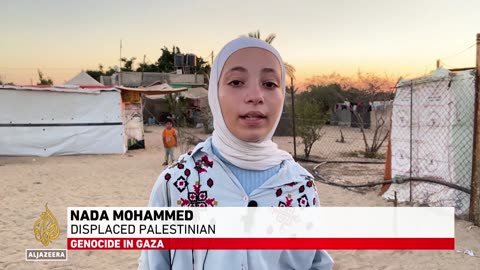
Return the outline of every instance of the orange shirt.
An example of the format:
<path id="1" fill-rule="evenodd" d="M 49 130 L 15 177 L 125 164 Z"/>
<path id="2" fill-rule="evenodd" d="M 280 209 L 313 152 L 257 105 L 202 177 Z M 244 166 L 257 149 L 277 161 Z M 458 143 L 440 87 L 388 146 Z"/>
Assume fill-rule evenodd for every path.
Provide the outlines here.
<path id="1" fill-rule="evenodd" d="M 164 141 L 164 146 L 168 148 L 171 147 L 173 147 L 177 145 L 176 136 L 176 130 L 173 128 L 169 129 L 171 130 L 165 129 L 164 130 L 162 134 Z"/>

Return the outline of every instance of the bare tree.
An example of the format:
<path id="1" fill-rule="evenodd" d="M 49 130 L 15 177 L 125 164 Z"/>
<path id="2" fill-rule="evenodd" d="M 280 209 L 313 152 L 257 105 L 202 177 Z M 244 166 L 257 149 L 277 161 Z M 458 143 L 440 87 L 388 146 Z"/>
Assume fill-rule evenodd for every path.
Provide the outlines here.
<path id="1" fill-rule="evenodd" d="M 385 125 L 385 120 L 383 114 L 378 114 L 375 111 L 375 125 L 373 133 L 373 137 L 369 140 L 366 135 L 365 128 L 364 130 L 365 124 L 362 117 L 358 112 L 354 112 L 354 114 L 359 123 L 360 129 L 361 130 L 365 146 L 365 157 L 370 158 L 375 158 L 379 150 L 388 137 L 390 132 L 390 128 Z M 376 116 L 379 115 L 379 117 Z"/>
<path id="2" fill-rule="evenodd" d="M 366 125 L 362 116 L 359 112 L 355 110 L 354 114 L 359 124 L 365 146 L 365 157 L 370 158 L 376 157 L 379 150 L 390 134 L 390 126 L 387 126 L 386 121 L 387 117 L 390 117 L 386 110 L 374 110 L 373 116 L 370 120 L 373 124 L 373 134 L 370 139 L 368 139 L 365 131 Z M 387 77 L 382 77 L 369 73 L 366 74 L 359 72 L 358 77 L 360 83 L 363 84 L 363 90 L 365 93 L 365 97 L 364 101 L 370 103 L 374 101 L 386 101 L 393 98 L 393 93 L 394 85 L 392 85 L 392 79 Z M 368 106 L 368 103 L 364 105 Z"/>

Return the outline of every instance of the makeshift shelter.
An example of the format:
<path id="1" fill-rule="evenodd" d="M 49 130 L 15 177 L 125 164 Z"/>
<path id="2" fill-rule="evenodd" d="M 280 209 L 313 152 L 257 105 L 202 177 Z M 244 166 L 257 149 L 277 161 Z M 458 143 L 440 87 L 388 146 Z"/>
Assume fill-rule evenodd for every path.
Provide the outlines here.
<path id="1" fill-rule="evenodd" d="M 83 86 L 88 86 L 86 87 L 93 86 L 104 86 L 104 85 L 97 81 L 88 74 L 86 72 L 82 71 L 74 77 L 66 82 L 65 81 L 65 85 L 74 85 L 82 87 Z"/>
<path id="2" fill-rule="evenodd" d="M 191 105 L 195 107 L 202 108 L 204 108 L 208 106 L 208 90 L 202 87 L 197 87 L 193 88 L 188 88 L 188 90 L 184 92 L 181 92 L 180 95 L 191 101 Z"/>
<path id="3" fill-rule="evenodd" d="M 363 104 L 362 102 L 354 102 L 345 101 L 342 103 L 336 103 L 334 109 L 330 117 L 330 124 L 335 126 L 360 127 L 363 123 L 363 128 L 370 128 L 371 122 L 370 124 L 371 115 L 370 117 L 371 110 L 371 106 L 367 103 Z M 357 117 L 360 116 L 361 120 Z"/>
<path id="4" fill-rule="evenodd" d="M 146 87 L 134 88 L 120 86 L 116 87 L 122 91 L 122 106 L 124 113 L 124 120 L 127 145 L 129 150 L 145 148 L 143 122 L 143 115 L 144 111 L 142 108 L 142 95 L 147 97 L 151 95 L 162 95 L 186 91 L 186 88 L 173 88 L 164 82 L 163 84 L 154 84 Z"/>
<path id="5" fill-rule="evenodd" d="M 438 69 L 433 75 L 413 80 L 404 80 L 399 82 L 393 104 L 391 138 L 391 157 L 391 173 L 391 177 L 416 177 L 433 179 L 457 185 L 466 188 L 470 188 L 472 170 L 474 109 L 475 91 L 474 85 L 475 79 L 474 72 L 468 71 L 453 73 L 443 69 Z M 393 185 L 382 195 L 387 199 L 397 199 L 401 201 L 412 201 L 433 206 L 445 206 L 456 207 L 456 214 L 465 214 L 469 206 L 470 197 L 468 193 L 442 185 L 423 182 L 416 182 L 411 184 Z M 390 164 L 386 164 L 386 170 L 390 170 Z"/>
<path id="6" fill-rule="evenodd" d="M 199 122 L 199 110 L 206 108 L 208 105 L 208 92 L 205 88 L 199 87 L 193 88 L 171 88 L 176 90 L 179 89 L 184 89 L 179 92 L 179 96 L 185 98 L 188 102 L 191 113 L 191 117 L 194 118 L 194 122 Z M 165 120 L 165 117 L 169 114 L 167 101 L 165 95 L 146 95 L 145 100 L 144 115 L 147 115 L 147 117 L 152 117 L 158 121 L 156 122 L 161 122 Z"/>
<path id="7" fill-rule="evenodd" d="M 33 87 L 0 86 L 0 155 L 28 155 L 41 156 L 87 154 L 123 154 L 126 150 L 124 139 L 124 130 L 122 120 L 121 99 L 120 92 L 116 89 L 97 85 L 90 88 L 81 88 L 77 86 Z"/>

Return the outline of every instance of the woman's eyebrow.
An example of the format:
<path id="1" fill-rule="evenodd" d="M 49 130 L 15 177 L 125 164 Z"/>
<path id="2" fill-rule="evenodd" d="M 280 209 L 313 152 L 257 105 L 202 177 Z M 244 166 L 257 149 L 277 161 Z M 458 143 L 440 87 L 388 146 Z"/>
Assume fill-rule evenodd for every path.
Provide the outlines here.
<path id="1" fill-rule="evenodd" d="M 247 69 L 241 66 L 237 66 L 232 68 L 227 72 L 239 71 L 240 72 L 247 72 Z"/>
<path id="2" fill-rule="evenodd" d="M 271 68 L 263 68 L 261 71 L 264 73 L 277 73 L 277 71 L 275 69 Z"/>

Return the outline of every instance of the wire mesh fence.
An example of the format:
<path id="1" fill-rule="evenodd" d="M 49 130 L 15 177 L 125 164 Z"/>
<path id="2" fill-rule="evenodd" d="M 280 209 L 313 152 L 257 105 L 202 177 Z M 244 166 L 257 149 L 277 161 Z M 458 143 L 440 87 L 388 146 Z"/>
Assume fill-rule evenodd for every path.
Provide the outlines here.
<path id="1" fill-rule="evenodd" d="M 455 184 L 468 189 L 471 185 L 474 123 L 475 78 L 471 70 L 460 73 L 452 73 L 442 76 L 432 76 L 400 83 L 397 88 L 392 115 L 391 153 L 392 161 L 391 166 L 392 176 L 396 177 L 432 179 Z M 470 201 L 468 193 L 443 185 L 433 184 L 419 181 L 401 185 L 394 185 L 383 195 L 387 198 L 415 202 L 431 206 L 448 206 L 455 207 L 457 215 L 462 215 L 468 212 Z"/>
<path id="2" fill-rule="evenodd" d="M 383 196 L 388 199 L 416 203 L 422 205 L 455 207 L 457 215 L 467 215 L 470 204 L 470 195 L 467 191 L 471 188 L 474 126 L 475 78 L 473 70 L 452 73 L 445 70 L 441 70 L 434 75 L 407 81 L 401 81 L 397 86 L 394 100 L 385 102 L 373 102 L 361 104 L 349 103 L 337 104 L 330 118 L 320 129 L 320 139 L 312 146 L 310 158 L 322 160 L 364 160 L 369 149 L 375 144 L 379 146 L 375 154 L 368 156 L 379 159 L 386 159 L 388 140 L 383 139 L 390 133 L 391 163 L 386 166 L 393 178 L 400 179 L 416 178 L 420 180 L 401 184 L 392 185 Z M 282 145 L 288 145 L 288 152 L 295 153 L 292 137 L 275 137 L 274 141 Z M 305 155 L 303 140 L 297 133 L 296 154 L 300 157 Z M 316 115 L 303 119 L 296 118 L 297 123 L 314 123 Z M 292 121 L 291 117 L 286 116 L 285 121 Z"/>
<path id="3" fill-rule="evenodd" d="M 471 70 L 459 73 L 449 73 L 443 76 L 433 76 L 407 81 L 400 82 L 395 90 L 395 99 L 388 101 L 375 101 L 363 103 L 338 103 L 332 111 L 331 116 L 320 125 L 319 133 L 320 137 L 311 147 L 310 158 L 320 160 L 366 161 L 367 152 L 375 143 L 378 147 L 372 157 L 378 160 L 385 160 L 387 156 L 388 137 L 390 133 L 391 164 L 386 166 L 393 178 L 423 178 L 457 185 L 464 188 L 463 191 L 449 186 L 422 181 L 409 182 L 405 184 L 391 186 L 383 196 L 388 199 L 410 202 L 432 206 L 448 206 L 455 207 L 457 216 L 467 214 L 470 202 L 470 194 L 464 191 L 471 188 L 474 123 L 475 77 Z M 280 122 L 279 129 L 287 130 L 287 134 L 276 134 L 273 139 L 283 149 L 294 154 L 292 117 L 284 113 Z M 302 124 L 314 124 L 320 118 L 313 114 L 311 116 L 296 117 L 296 153 L 298 157 L 305 157 L 305 146 L 298 132 Z M 181 131 L 181 141 L 185 142 L 185 151 L 201 139 L 205 139 L 208 135 L 200 136 Z M 287 112 L 292 108 L 286 107 Z"/>
<path id="4" fill-rule="evenodd" d="M 387 144 L 387 137 L 390 127 L 390 119 L 392 108 L 392 101 L 379 101 L 374 103 L 363 105 L 365 109 L 352 104 L 340 104 L 332 111 L 330 116 L 321 127 L 319 131 L 320 137 L 313 145 L 310 154 L 310 159 L 333 160 L 365 160 L 366 146 L 372 146 L 373 142 L 379 143 L 383 140 L 383 143 L 378 150 L 371 158 L 384 159 L 386 154 Z M 310 118 L 296 118 L 296 128 L 297 132 L 296 143 L 296 152 L 298 157 L 305 157 L 305 146 L 301 137 L 298 132 L 299 126 L 302 124 L 307 125 L 315 123 L 317 116 L 312 114 Z M 282 136 L 280 137 L 274 137 L 274 141 L 282 145 L 288 145 L 287 151 L 294 153 L 294 148 L 292 136 Z M 286 122 L 291 122 L 292 118 L 287 116 L 282 119 Z M 288 128 L 294 128 L 289 125 Z"/>

